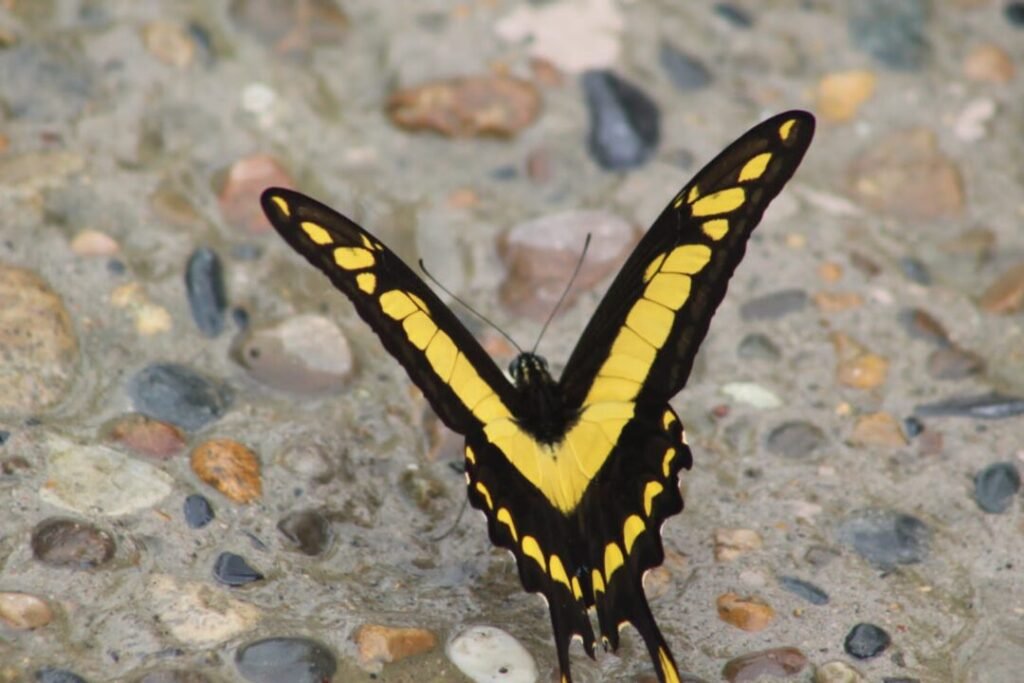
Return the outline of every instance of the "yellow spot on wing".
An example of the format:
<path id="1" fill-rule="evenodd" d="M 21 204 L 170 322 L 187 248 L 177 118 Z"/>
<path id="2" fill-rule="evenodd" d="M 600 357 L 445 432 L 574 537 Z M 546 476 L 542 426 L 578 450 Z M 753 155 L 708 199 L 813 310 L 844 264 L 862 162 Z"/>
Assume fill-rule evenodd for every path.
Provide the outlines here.
<path id="1" fill-rule="evenodd" d="M 517 530 L 510 512 L 507 508 L 502 507 L 497 511 L 496 519 L 506 525 L 508 528 L 514 541 L 518 543 L 518 537 Z"/>
<path id="2" fill-rule="evenodd" d="M 662 253 L 655 257 L 647 267 L 645 271 L 643 280 L 646 284 L 660 269 L 666 257 L 666 253 Z"/>
<path id="3" fill-rule="evenodd" d="M 571 590 L 571 585 L 570 583 L 562 562 L 558 555 L 552 554 L 549 561 L 549 574 L 554 581 L 564 584 L 567 588 Z"/>
<path id="4" fill-rule="evenodd" d="M 366 272 L 368 273 L 361 273 L 356 276 L 356 283 L 360 290 L 371 295 L 375 292 L 377 280 L 375 274 Z"/>
<path id="5" fill-rule="evenodd" d="M 456 346 L 448 335 L 442 331 L 438 331 L 426 348 L 426 357 L 437 375 L 444 383 L 449 383 L 458 353 Z"/>
<path id="6" fill-rule="evenodd" d="M 483 398 L 492 393 L 488 385 L 484 382 L 465 356 L 460 352 L 456 358 L 449 382 L 449 384 L 460 400 L 466 407 L 472 410 L 478 405 Z"/>
<path id="7" fill-rule="evenodd" d="M 646 517 L 650 517 L 653 506 L 653 499 L 664 490 L 662 485 L 656 481 L 650 481 L 645 485 L 644 494 L 644 509 Z"/>
<path id="8" fill-rule="evenodd" d="M 633 306 L 626 318 L 625 324 L 655 348 L 660 348 L 670 333 L 674 319 L 674 315 L 670 309 L 645 299 L 639 299 Z"/>
<path id="9" fill-rule="evenodd" d="M 610 582 L 614 572 L 624 564 L 624 560 L 622 552 L 617 543 L 613 542 L 606 545 L 604 560 L 604 574 Z"/>
<path id="10" fill-rule="evenodd" d="M 631 515 L 626 520 L 623 527 L 623 536 L 624 546 L 627 554 L 629 554 L 636 539 L 644 530 L 645 526 L 642 519 L 637 515 Z"/>
<path id="11" fill-rule="evenodd" d="M 708 246 L 701 244 L 692 244 L 674 248 L 663 265 L 663 272 L 672 273 L 678 273 L 690 275 L 696 274 L 706 266 L 711 256 L 711 250 Z"/>
<path id="12" fill-rule="evenodd" d="M 658 660 L 665 679 L 665 683 L 682 683 L 679 675 L 667 652 L 663 647 L 659 647 L 658 652 Z"/>
<path id="13" fill-rule="evenodd" d="M 605 584 L 602 575 L 598 569 L 592 569 L 592 589 L 595 599 L 596 599 L 598 592 L 605 592 Z"/>
<path id="14" fill-rule="evenodd" d="M 303 231 L 311 241 L 318 245 L 332 244 L 333 240 L 330 234 L 323 227 L 316 223 L 308 221 L 301 221 L 300 226 Z"/>
<path id="15" fill-rule="evenodd" d="M 604 365 L 602 369 L 589 390 L 586 400 L 587 403 L 615 402 L 630 401 L 636 396 L 640 388 L 640 382 L 632 380 L 605 376 Z"/>
<path id="16" fill-rule="evenodd" d="M 687 202 L 691 204 L 698 200 L 701 195 L 700 191 L 698 186 L 694 185 L 691 189 L 687 197 Z"/>
<path id="17" fill-rule="evenodd" d="M 573 576 L 571 579 L 572 589 L 573 594 L 576 599 L 581 600 L 583 596 L 582 589 L 579 581 L 577 577 Z"/>
<path id="18" fill-rule="evenodd" d="M 547 568 L 544 555 L 536 539 L 532 536 L 524 536 L 522 540 L 521 546 L 523 554 L 534 559 L 543 571 L 547 572 Z"/>
<path id="19" fill-rule="evenodd" d="M 677 311 L 688 298 L 690 293 L 691 279 L 688 275 L 676 273 L 658 273 L 647 285 L 644 292 L 644 297 L 655 302 Z"/>
<path id="20" fill-rule="evenodd" d="M 740 172 L 738 180 L 742 182 L 759 179 L 763 174 L 772 156 L 772 153 L 764 152 L 753 157 L 744 165 Z"/>
<path id="21" fill-rule="evenodd" d="M 713 240 L 718 241 L 727 234 L 729 227 L 728 219 L 720 218 L 705 221 L 702 225 L 702 232 Z"/>
<path id="22" fill-rule="evenodd" d="M 698 217 L 719 215 L 733 211 L 743 205 L 746 195 L 745 190 L 741 187 L 731 187 L 711 194 L 698 200 L 691 205 L 692 215 Z"/>
<path id="23" fill-rule="evenodd" d="M 390 317 L 396 320 L 402 320 L 418 309 L 415 303 L 409 297 L 406 293 L 399 290 L 389 290 L 380 296 L 381 307 L 383 312 Z"/>
<path id="24" fill-rule="evenodd" d="M 791 132 L 792 128 L 797 121 L 794 119 L 790 119 L 782 124 L 779 129 L 779 133 L 781 140 L 787 140 Z"/>
<path id="25" fill-rule="evenodd" d="M 666 451 L 663 457 L 663 467 L 662 465 L 663 476 L 667 478 L 670 472 L 670 466 L 671 462 L 676 455 L 676 451 L 674 447 L 669 447 Z"/>
<path id="26" fill-rule="evenodd" d="M 471 447 L 467 446 L 465 448 L 465 456 L 467 460 L 471 463 L 475 465 L 476 463 L 476 457 L 475 453 Z"/>
<path id="27" fill-rule="evenodd" d="M 373 243 L 365 233 L 360 235 L 363 245 L 367 248 L 373 250 L 379 250 L 380 245 Z"/>
<path id="28" fill-rule="evenodd" d="M 494 506 L 492 500 L 489 490 L 482 482 L 477 482 L 475 486 L 476 489 L 485 499 L 486 506 L 490 509 Z"/>
<path id="29" fill-rule="evenodd" d="M 649 365 L 633 357 L 622 354 L 611 354 L 602 366 L 599 372 L 599 376 L 604 377 L 612 377 L 629 380 L 639 383 L 645 379 L 649 369 Z"/>
<path id="30" fill-rule="evenodd" d="M 491 394 L 478 403 L 472 410 L 474 416 L 484 424 L 488 424 L 508 418 L 510 414 L 507 408 L 496 394 Z M 509 451 L 505 451 L 507 455 Z"/>
<path id="31" fill-rule="evenodd" d="M 402 325 L 410 342 L 417 348 L 424 351 L 438 329 L 435 323 L 431 320 L 427 314 L 418 310 L 402 320 Z"/>
<path id="32" fill-rule="evenodd" d="M 675 414 L 670 410 L 666 410 L 663 414 L 662 424 L 664 429 L 669 429 L 677 420 Z"/>
<path id="33" fill-rule="evenodd" d="M 282 197 L 278 196 L 271 196 L 270 198 L 272 202 L 278 206 L 278 208 L 283 215 L 290 218 L 291 212 L 290 207 L 286 201 Z"/>
<path id="34" fill-rule="evenodd" d="M 359 247 L 339 247 L 334 250 L 334 259 L 337 265 L 346 270 L 357 270 L 367 268 L 375 264 L 375 260 L 373 255 L 369 250 Z"/>

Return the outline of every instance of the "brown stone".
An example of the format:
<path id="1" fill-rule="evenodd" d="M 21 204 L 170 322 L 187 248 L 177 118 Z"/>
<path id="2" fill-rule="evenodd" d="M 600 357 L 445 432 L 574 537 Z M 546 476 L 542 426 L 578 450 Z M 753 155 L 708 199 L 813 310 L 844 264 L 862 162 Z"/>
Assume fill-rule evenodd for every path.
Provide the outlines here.
<path id="1" fill-rule="evenodd" d="M 235 227 L 256 234 L 269 232 L 272 228 L 262 211 L 259 199 L 264 189 L 271 186 L 292 187 L 292 178 L 272 156 L 257 154 L 237 160 L 228 170 L 223 187 L 219 194 L 220 211 L 226 222 Z"/>
<path id="2" fill-rule="evenodd" d="M 974 46 L 964 59 L 963 72 L 966 77 L 972 80 L 993 83 L 1004 84 L 1012 80 L 1015 74 L 1015 64 L 1007 52 L 997 45 L 987 43 Z"/>
<path id="3" fill-rule="evenodd" d="M 195 44 L 185 28 L 181 24 L 170 21 L 154 21 L 145 25 L 142 32 L 143 36 L 143 42 L 149 52 L 162 62 L 173 67 L 184 68 L 188 66 L 195 60 Z"/>
<path id="4" fill-rule="evenodd" d="M 813 295 L 812 299 L 819 310 L 825 313 L 834 313 L 861 307 L 864 303 L 863 298 L 859 293 L 853 292 L 818 292 Z"/>
<path id="5" fill-rule="evenodd" d="M 840 383 L 849 387 L 865 390 L 874 388 L 884 383 L 887 377 L 889 362 L 886 358 L 870 352 L 864 347 L 841 332 L 837 332 L 830 335 L 838 357 L 837 372 L 837 378 Z"/>
<path id="6" fill-rule="evenodd" d="M 353 636 L 358 651 L 359 663 L 365 668 L 378 667 L 384 663 L 390 663 L 435 649 L 438 640 L 431 631 L 420 628 L 397 628 L 373 624 L 365 624 L 357 628 Z"/>
<path id="7" fill-rule="evenodd" d="M 749 632 L 755 632 L 763 630 L 774 620 L 775 614 L 774 609 L 769 605 L 755 598 L 743 597 L 731 592 L 720 595 L 717 599 L 716 604 L 719 618 L 733 626 Z"/>
<path id="8" fill-rule="evenodd" d="M 252 451 L 236 441 L 228 439 L 211 439 L 196 446 L 191 455 L 191 467 L 199 478 L 233 501 L 241 503 L 249 503 L 261 497 L 261 467 L 258 459 Z"/>
<path id="9" fill-rule="evenodd" d="M 51 622 L 53 618 L 52 610 L 45 600 L 32 594 L 16 592 L 0 592 L 0 618 L 9 628 L 17 630 L 31 630 L 45 626 Z"/>
<path id="10" fill-rule="evenodd" d="M 987 312 L 1006 315 L 1015 313 L 1024 308 L 1024 261 L 1011 267 L 1005 271 L 985 290 L 979 301 L 979 305 Z"/>
<path id="11" fill-rule="evenodd" d="M 138 413 L 129 413 L 113 420 L 103 430 L 107 439 L 118 443 L 134 452 L 158 459 L 167 459 L 185 449 L 186 439 L 184 432 L 176 426 Z"/>
<path id="12" fill-rule="evenodd" d="M 755 531 L 750 529 L 731 529 L 723 528 L 714 530 L 713 540 L 715 560 L 719 562 L 728 562 L 734 560 L 740 556 L 749 552 L 760 549 L 763 545 L 762 537 Z"/>
<path id="13" fill-rule="evenodd" d="M 878 412 L 859 417 L 854 427 L 851 439 L 855 445 L 866 446 L 901 447 L 907 445 L 907 440 L 898 422 L 891 414 L 884 412 Z"/>
<path id="14" fill-rule="evenodd" d="M 492 136 L 509 138 L 533 123 L 539 113 L 541 104 L 540 95 L 533 84 L 513 77 L 488 75 L 444 80 L 399 90 L 392 94 L 387 105 L 388 113 L 397 125 L 410 130 L 430 130 L 449 137 Z"/>
<path id="15" fill-rule="evenodd" d="M 852 70 L 826 74 L 818 84 L 816 112 L 829 122 L 845 122 L 855 118 L 860 108 L 874 93 L 877 78 L 873 72 L 866 70 Z"/>
<path id="16" fill-rule="evenodd" d="M 843 273 L 843 269 L 841 265 L 832 261 L 821 263 L 817 270 L 818 277 L 826 283 L 833 284 L 839 281 L 842 277 Z"/>
<path id="17" fill-rule="evenodd" d="M 117 241 L 105 233 L 91 229 L 86 229 L 78 232 L 71 241 L 70 246 L 73 253 L 79 256 L 93 257 L 98 256 L 113 256 L 119 252 L 120 246 Z"/>

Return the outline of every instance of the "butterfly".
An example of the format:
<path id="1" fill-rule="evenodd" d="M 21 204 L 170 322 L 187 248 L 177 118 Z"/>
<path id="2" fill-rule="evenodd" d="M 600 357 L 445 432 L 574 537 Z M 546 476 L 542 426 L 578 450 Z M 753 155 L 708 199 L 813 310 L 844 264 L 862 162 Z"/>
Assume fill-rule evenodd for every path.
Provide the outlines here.
<path id="1" fill-rule="evenodd" d="M 447 426 L 465 437 L 465 469 L 469 502 L 485 514 L 491 542 L 513 553 L 524 590 L 544 595 L 548 605 L 562 683 L 571 683 L 569 644 L 576 637 L 593 659 L 597 643 L 590 614 L 595 610 L 602 646 L 615 652 L 621 626 L 631 624 L 643 638 L 661 683 L 680 682 L 678 667 L 653 617 L 641 584 L 645 573 L 665 560 L 660 527 L 684 507 L 677 476 L 693 464 L 681 421 L 668 403 L 685 385 L 696 354 L 752 232 L 767 206 L 797 169 L 814 135 L 813 115 L 796 109 L 775 116 L 753 127 L 706 165 L 670 202 L 632 252 L 604 296 L 556 381 L 542 356 L 521 352 L 510 364 L 511 382 L 453 313 L 417 274 L 374 236 L 343 215 L 309 197 L 287 189 L 269 188 L 261 196 L 263 210 L 278 233 L 345 293 Z"/>

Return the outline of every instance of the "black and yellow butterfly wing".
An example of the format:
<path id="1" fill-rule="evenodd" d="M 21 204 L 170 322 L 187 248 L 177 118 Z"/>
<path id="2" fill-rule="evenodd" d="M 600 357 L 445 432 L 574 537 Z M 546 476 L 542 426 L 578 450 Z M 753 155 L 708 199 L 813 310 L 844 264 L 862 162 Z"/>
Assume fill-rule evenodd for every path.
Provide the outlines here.
<path id="1" fill-rule="evenodd" d="M 677 473 L 692 462 L 680 423 L 667 401 L 684 386 L 695 355 L 750 235 L 768 204 L 794 172 L 813 137 L 813 116 L 794 110 L 760 123 L 715 158 L 675 197 L 637 247 L 603 299 L 556 385 L 533 354 L 523 354 L 515 363 L 521 371 L 513 387 L 479 345 L 421 279 L 371 235 L 328 207 L 290 190 L 269 189 L 261 199 L 268 218 L 282 236 L 344 291 L 419 387 L 448 426 L 466 436 L 466 470 L 470 502 L 487 515 L 490 540 L 514 553 L 524 588 L 547 598 L 563 682 L 570 682 L 568 644 L 577 635 L 592 656 L 595 639 L 588 612 L 596 609 L 603 643 L 616 649 L 619 626 L 630 622 L 643 637 L 661 681 L 679 681 L 676 665 L 651 613 L 642 588 L 643 573 L 664 561 L 660 525 L 683 508 Z"/>

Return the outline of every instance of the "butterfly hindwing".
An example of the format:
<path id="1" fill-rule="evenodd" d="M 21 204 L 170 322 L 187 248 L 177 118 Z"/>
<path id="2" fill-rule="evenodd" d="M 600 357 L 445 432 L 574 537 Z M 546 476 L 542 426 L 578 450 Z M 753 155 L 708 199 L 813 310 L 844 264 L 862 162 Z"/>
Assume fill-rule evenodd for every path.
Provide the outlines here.
<path id="1" fill-rule="evenodd" d="M 383 345 L 404 367 L 443 421 L 456 432 L 465 434 L 497 416 L 509 415 L 515 407 L 516 398 L 512 387 L 490 357 L 450 310 L 406 264 L 374 237 L 344 216 L 307 196 L 283 188 L 270 188 L 260 197 L 264 211 L 276 229 L 291 246 L 330 278 L 334 285 L 350 298 L 361 316 L 379 336 Z"/>

